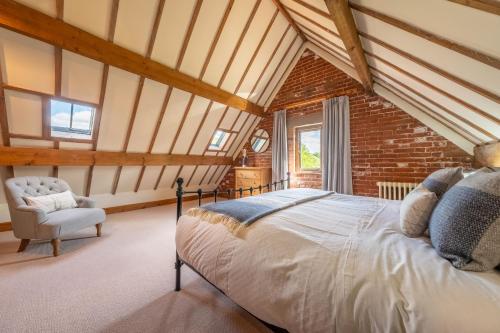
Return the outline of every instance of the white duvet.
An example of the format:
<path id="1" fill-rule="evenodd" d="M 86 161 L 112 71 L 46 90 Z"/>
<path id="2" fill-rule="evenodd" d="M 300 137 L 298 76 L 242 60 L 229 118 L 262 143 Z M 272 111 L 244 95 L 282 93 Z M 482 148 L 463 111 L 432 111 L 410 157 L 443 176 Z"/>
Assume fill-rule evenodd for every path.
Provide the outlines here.
<path id="1" fill-rule="evenodd" d="M 457 270 L 447 261 L 437 255 L 427 238 L 409 239 L 401 233 L 399 226 L 399 202 L 336 194 L 277 212 L 261 219 L 236 236 L 229 232 L 223 225 L 211 224 L 194 217 L 182 216 L 177 226 L 176 243 L 180 257 L 195 268 L 233 300 L 260 319 L 293 332 L 500 332 L 500 272 L 475 273 Z"/>

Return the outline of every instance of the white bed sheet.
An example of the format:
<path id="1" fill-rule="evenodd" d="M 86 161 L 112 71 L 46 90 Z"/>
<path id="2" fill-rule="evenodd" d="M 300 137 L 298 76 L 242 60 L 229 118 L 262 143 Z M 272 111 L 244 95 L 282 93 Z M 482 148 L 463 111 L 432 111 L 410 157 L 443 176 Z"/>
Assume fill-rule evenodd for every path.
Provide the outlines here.
<path id="1" fill-rule="evenodd" d="M 475 273 L 457 270 L 447 261 L 437 255 L 427 238 L 409 239 L 401 233 L 399 226 L 399 202 L 379 199 L 334 194 L 325 198 L 306 203 L 272 214 L 252 224 L 243 234 L 233 235 L 223 225 L 211 224 L 194 217 L 182 216 L 177 227 L 176 242 L 179 255 L 237 303 L 262 320 L 294 332 L 500 332 L 500 272 Z"/>

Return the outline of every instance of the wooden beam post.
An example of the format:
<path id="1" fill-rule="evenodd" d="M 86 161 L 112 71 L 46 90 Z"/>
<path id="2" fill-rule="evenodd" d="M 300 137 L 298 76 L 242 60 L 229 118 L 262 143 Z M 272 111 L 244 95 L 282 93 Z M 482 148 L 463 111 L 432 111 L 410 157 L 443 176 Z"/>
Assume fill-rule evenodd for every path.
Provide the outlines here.
<path id="1" fill-rule="evenodd" d="M 228 165 L 232 164 L 232 157 L 191 155 L 161 154 L 96 151 L 38 148 L 14 147 L 0 146 L 0 166 L 93 166 L 141 166 L 148 165 L 152 166 L 171 165 Z"/>
<path id="2" fill-rule="evenodd" d="M 371 92 L 373 91 L 373 84 L 372 79 L 358 34 L 352 13 L 347 0 L 325 0 L 328 9 L 331 17 L 337 28 L 340 36 L 355 67 L 366 91 Z"/>
<path id="3" fill-rule="evenodd" d="M 238 109 L 261 116 L 264 112 L 263 108 L 247 100 L 216 87 L 155 61 L 96 36 L 74 26 L 23 5 L 12 0 L 2 0 L 0 4 L 0 27 L 8 29 L 84 56 L 177 88 Z"/>

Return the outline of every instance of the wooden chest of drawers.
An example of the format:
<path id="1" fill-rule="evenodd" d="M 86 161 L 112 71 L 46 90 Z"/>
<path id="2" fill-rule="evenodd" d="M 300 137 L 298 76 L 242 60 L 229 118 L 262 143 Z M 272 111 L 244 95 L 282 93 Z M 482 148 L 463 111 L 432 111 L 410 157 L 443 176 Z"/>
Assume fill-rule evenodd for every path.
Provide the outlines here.
<path id="1" fill-rule="evenodd" d="M 235 189 L 252 187 L 256 188 L 260 185 L 264 185 L 271 182 L 272 177 L 271 172 L 271 168 L 263 167 L 235 167 Z M 247 196 L 251 194 L 248 191 L 243 193 L 243 196 Z M 253 193 L 258 195 L 258 190 Z"/>

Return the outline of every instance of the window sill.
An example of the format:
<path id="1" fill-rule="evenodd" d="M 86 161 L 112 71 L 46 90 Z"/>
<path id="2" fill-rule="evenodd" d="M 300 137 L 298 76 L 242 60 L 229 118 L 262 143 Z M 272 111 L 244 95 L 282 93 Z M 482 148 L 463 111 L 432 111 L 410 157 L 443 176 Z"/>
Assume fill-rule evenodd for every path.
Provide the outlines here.
<path id="1" fill-rule="evenodd" d="M 294 174 L 320 174 L 322 173 L 321 170 L 299 170 L 294 172 L 296 173 Z"/>

